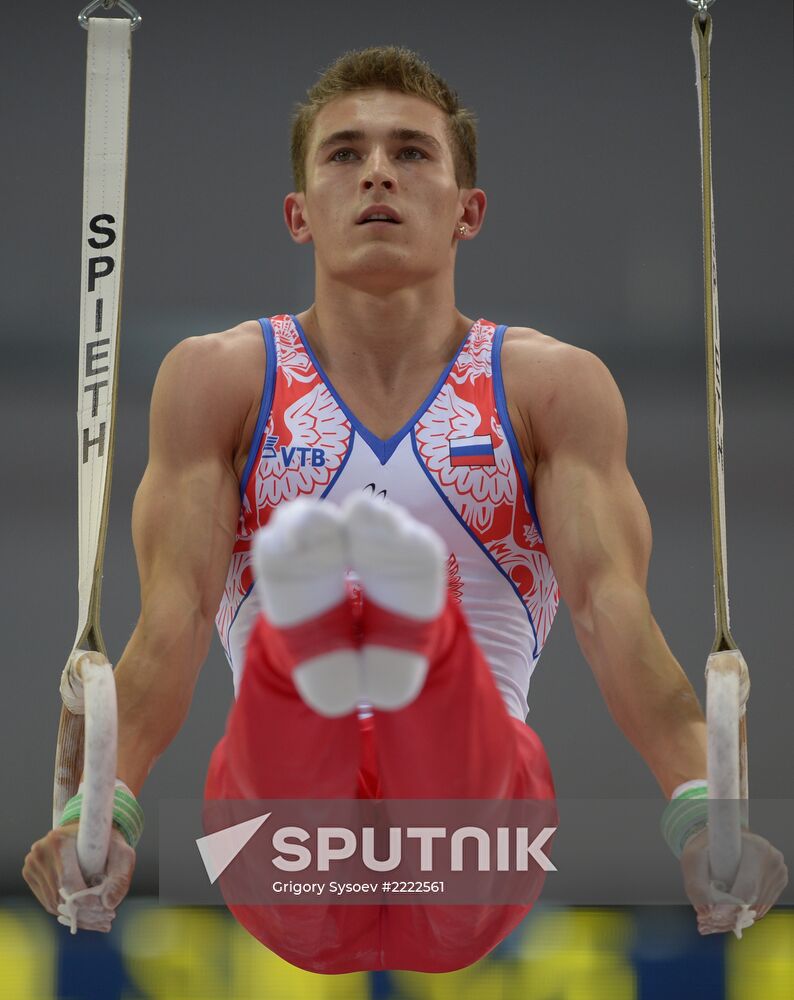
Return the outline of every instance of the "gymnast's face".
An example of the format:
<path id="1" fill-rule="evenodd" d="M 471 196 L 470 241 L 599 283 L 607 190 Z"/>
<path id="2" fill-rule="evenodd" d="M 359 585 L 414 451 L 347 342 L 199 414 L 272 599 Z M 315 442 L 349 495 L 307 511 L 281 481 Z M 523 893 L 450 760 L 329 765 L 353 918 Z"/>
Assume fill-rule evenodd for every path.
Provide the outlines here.
<path id="1" fill-rule="evenodd" d="M 284 200 L 285 219 L 296 243 L 314 242 L 318 276 L 376 292 L 426 281 L 454 268 L 458 225 L 463 222 L 474 236 L 483 222 L 486 200 L 482 190 L 458 188 L 443 110 L 419 97 L 376 88 L 334 98 L 316 117 L 308 144 L 305 192 L 292 193 Z M 373 205 L 389 206 L 397 215 L 399 222 L 359 223 L 360 214 Z"/>

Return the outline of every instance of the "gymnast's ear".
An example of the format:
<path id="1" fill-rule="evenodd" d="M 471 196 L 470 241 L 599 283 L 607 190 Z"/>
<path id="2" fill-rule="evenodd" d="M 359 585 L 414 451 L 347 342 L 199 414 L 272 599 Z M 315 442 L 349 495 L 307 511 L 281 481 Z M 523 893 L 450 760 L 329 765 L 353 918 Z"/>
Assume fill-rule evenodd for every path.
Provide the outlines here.
<path id="1" fill-rule="evenodd" d="M 292 192 L 285 197 L 284 206 L 284 214 L 285 222 L 292 238 L 297 244 L 305 244 L 312 241 L 312 237 L 307 219 L 305 215 L 305 194 L 301 192 Z"/>
<path id="2" fill-rule="evenodd" d="M 468 238 L 475 236 L 480 230 L 484 222 L 487 206 L 487 197 L 484 191 L 478 188 L 465 189 L 461 188 L 459 193 L 460 211 L 459 222 L 467 226 Z"/>

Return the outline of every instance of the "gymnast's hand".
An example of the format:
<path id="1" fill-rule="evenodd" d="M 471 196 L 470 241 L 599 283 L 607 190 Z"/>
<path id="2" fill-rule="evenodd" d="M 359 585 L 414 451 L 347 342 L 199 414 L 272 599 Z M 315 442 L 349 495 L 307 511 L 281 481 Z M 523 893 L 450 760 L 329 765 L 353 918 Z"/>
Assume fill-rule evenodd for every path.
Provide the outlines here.
<path id="1" fill-rule="evenodd" d="M 86 886 L 78 862 L 76 844 L 79 821 L 52 830 L 42 839 L 33 844 L 25 859 L 22 874 L 35 896 L 48 912 L 58 917 L 59 923 L 76 928 L 106 932 L 110 930 L 116 909 L 128 892 L 137 854 L 116 827 L 112 828 L 105 874 L 102 883 L 93 890 Z M 72 895 L 84 891 L 85 895 L 74 896 L 71 907 L 65 901 Z M 69 916 L 70 910 L 75 910 L 76 922 Z"/>
<path id="2" fill-rule="evenodd" d="M 686 892 L 698 915 L 698 929 L 701 934 L 722 933 L 733 930 L 740 938 L 742 929 L 761 919 L 775 903 L 788 882 L 788 870 L 782 853 L 764 838 L 746 830 L 742 830 L 742 853 L 736 877 L 728 893 L 722 893 L 711 885 L 708 845 L 708 828 L 704 827 L 685 844 L 680 858 Z"/>

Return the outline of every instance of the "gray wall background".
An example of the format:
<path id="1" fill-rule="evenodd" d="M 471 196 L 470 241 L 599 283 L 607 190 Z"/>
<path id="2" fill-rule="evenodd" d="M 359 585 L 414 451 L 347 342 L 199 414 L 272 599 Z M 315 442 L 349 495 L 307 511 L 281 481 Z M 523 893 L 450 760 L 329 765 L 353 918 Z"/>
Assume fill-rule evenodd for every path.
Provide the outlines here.
<path id="1" fill-rule="evenodd" d="M 346 49 L 398 43 L 418 50 L 454 86 L 480 119 L 480 184 L 490 197 L 485 231 L 458 253 L 458 306 L 465 314 L 533 327 L 596 352 L 610 367 L 624 394 L 629 417 L 629 465 L 652 518 L 655 543 L 648 584 L 654 613 L 675 655 L 704 698 L 703 668 L 714 635 L 706 440 L 699 162 L 694 61 L 689 42 L 691 13 L 684 0 L 482 4 L 452 0 L 381 6 L 350 0 L 344 4 L 139 0 L 145 23 L 134 36 L 125 285 L 116 461 L 103 595 L 103 628 L 113 658 L 119 658 L 140 606 L 129 524 L 132 497 L 145 465 L 149 394 L 158 365 L 169 348 L 185 336 L 225 329 L 245 319 L 307 308 L 314 294 L 311 249 L 293 245 L 280 218 L 283 195 L 289 190 L 288 125 L 290 110 L 323 68 Z M 0 711 L 4 751 L 0 890 L 25 892 L 19 872 L 27 846 L 49 828 L 52 765 L 59 710 L 58 678 L 73 639 L 77 608 L 75 385 L 78 338 L 85 42 L 75 19 L 81 4 L 50 1 L 7 10 L 0 41 L 0 114 L 3 128 L 0 302 L 2 438 L 5 686 Z M 716 213 L 723 348 L 729 571 L 733 631 L 753 672 L 749 720 L 751 789 L 757 797 L 793 796 L 791 718 L 794 701 L 791 658 L 792 334 L 792 23 L 787 0 L 721 0 L 715 5 L 712 84 Z M 530 721 L 547 746 L 561 797 L 660 796 L 651 772 L 612 722 L 561 608 L 530 690 Z M 199 797 L 211 748 L 221 734 L 232 694 L 230 674 L 217 641 L 201 674 L 189 720 L 150 777 L 142 797 L 150 828 L 139 853 L 138 888 L 156 888 L 157 801 L 167 797 Z"/>

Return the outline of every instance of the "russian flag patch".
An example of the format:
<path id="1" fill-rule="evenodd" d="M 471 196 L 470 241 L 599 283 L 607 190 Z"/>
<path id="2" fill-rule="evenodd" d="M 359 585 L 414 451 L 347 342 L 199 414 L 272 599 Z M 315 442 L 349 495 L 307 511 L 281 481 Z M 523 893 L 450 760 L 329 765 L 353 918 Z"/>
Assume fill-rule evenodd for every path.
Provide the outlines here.
<path id="1" fill-rule="evenodd" d="M 450 463 L 453 467 L 494 466 L 495 462 L 493 443 L 490 435 L 475 436 L 458 438 L 449 440 L 449 453 Z"/>

